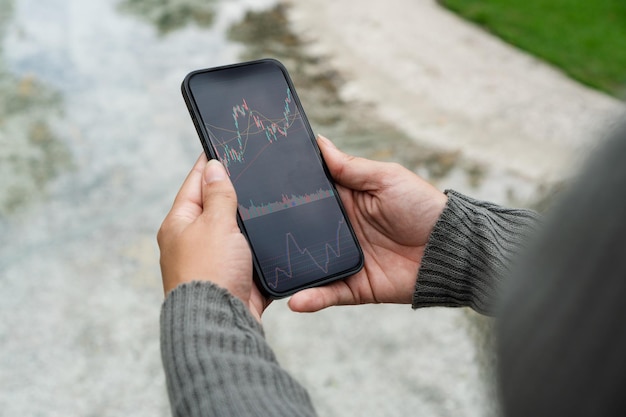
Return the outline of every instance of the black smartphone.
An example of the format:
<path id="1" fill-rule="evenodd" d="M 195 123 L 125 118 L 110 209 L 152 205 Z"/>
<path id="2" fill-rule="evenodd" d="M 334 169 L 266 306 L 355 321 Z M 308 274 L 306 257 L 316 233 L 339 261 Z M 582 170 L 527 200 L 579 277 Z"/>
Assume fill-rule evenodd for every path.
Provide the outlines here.
<path id="1" fill-rule="evenodd" d="M 219 159 L 225 167 L 237 192 L 239 226 L 247 238 L 252 251 L 257 284 L 263 293 L 274 298 L 284 297 L 304 288 L 326 284 L 358 272 L 363 267 L 363 254 L 347 217 L 287 71 L 281 63 L 271 58 L 190 72 L 183 82 L 181 90 L 207 156 Z"/>

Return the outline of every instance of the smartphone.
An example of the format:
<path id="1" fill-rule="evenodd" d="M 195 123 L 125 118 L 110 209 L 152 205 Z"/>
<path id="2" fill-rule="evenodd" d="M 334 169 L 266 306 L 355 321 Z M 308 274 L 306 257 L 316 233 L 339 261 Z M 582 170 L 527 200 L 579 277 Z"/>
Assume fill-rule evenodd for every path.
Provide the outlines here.
<path id="1" fill-rule="evenodd" d="M 264 294 L 273 298 L 284 297 L 305 288 L 327 284 L 358 272 L 363 267 L 363 254 L 317 145 L 316 141 L 286 68 L 273 58 L 195 71 L 187 75 L 182 84 L 182 93 L 206 154 L 210 158 L 218 158 L 225 167 L 237 193 L 239 227 L 247 238 L 252 251 L 257 285 Z"/>

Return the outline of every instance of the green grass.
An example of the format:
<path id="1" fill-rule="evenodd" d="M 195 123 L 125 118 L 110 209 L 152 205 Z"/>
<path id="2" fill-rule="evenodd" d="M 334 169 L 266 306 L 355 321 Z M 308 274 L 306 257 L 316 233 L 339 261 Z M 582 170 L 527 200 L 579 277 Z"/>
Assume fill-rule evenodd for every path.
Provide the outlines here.
<path id="1" fill-rule="evenodd" d="M 626 88 L 626 0 L 439 0 L 443 5 L 500 37 L 504 40 L 558 67 L 578 81 L 621 98 L 625 98 Z"/>

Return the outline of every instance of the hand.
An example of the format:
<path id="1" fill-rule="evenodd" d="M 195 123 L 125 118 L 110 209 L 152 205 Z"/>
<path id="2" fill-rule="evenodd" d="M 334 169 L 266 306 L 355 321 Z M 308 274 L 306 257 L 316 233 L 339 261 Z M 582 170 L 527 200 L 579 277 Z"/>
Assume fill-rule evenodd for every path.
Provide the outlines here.
<path id="1" fill-rule="evenodd" d="M 289 302 L 290 309 L 300 312 L 311 312 L 335 305 L 375 303 L 411 303 L 418 272 L 425 246 L 435 223 L 444 209 L 447 199 L 445 195 L 413 173 L 397 164 L 377 162 L 351 156 L 340 151 L 326 138 L 318 137 L 318 143 L 331 174 L 336 181 L 338 191 L 365 255 L 364 268 L 357 274 L 322 287 L 303 290 L 293 295 Z"/>
<path id="2" fill-rule="evenodd" d="M 251 254 L 247 241 L 240 231 L 236 220 L 237 200 L 235 191 L 222 164 L 216 160 L 208 161 L 203 154 L 198 160 L 183 184 L 170 211 L 163 222 L 157 236 L 161 254 L 160 260 L 164 290 L 166 295 L 178 285 L 186 282 L 202 280 L 210 281 L 226 289 L 242 300 L 259 322 L 262 314 L 269 303 L 260 293 L 253 283 Z"/>

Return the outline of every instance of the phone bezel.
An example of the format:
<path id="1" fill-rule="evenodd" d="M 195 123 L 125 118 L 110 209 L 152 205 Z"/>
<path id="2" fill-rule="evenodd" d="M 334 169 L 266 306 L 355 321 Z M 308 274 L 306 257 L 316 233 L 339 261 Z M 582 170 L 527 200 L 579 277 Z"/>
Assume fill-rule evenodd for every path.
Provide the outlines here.
<path id="1" fill-rule="evenodd" d="M 336 188 L 335 183 L 330 173 L 319 148 L 314 134 L 287 69 L 280 61 L 270 58 L 244 62 L 197 70 L 190 72 L 184 79 L 181 86 L 181 91 L 205 153 L 209 159 L 218 159 L 210 136 L 203 123 L 199 123 L 202 117 L 190 86 L 190 81 L 194 76 L 208 72 L 225 71 L 232 69 L 269 63 L 277 67 L 281 72 L 292 94 L 293 101 L 297 107 L 306 130 L 325 175 L 329 182 L 335 195 L 335 199 L 344 218 L 347 227 L 356 245 L 359 257 L 358 262 L 354 267 L 339 273 L 284 291 L 277 291 L 270 288 L 263 277 L 258 259 L 253 247 L 250 245 L 254 267 L 254 279 L 262 293 L 266 296 L 273 298 L 283 298 L 303 289 L 325 285 L 331 282 L 343 279 L 356 273 L 362 269 L 364 264 L 364 255 L 361 247 Z M 250 243 L 249 238 L 243 221 L 237 211 L 237 220 L 239 227 Z"/>

